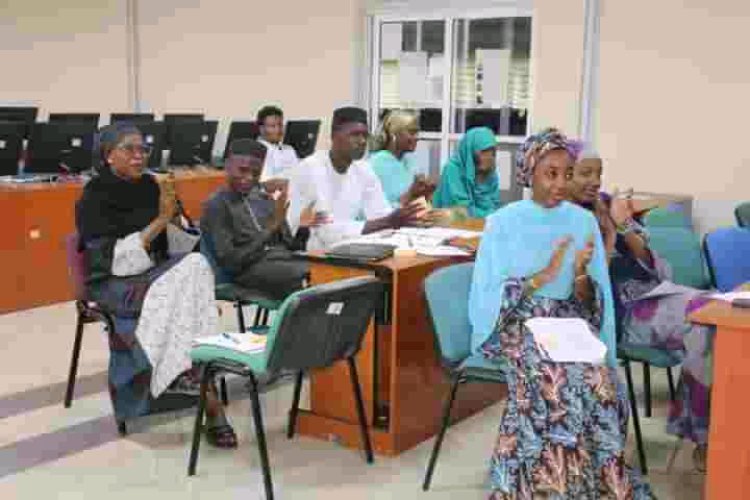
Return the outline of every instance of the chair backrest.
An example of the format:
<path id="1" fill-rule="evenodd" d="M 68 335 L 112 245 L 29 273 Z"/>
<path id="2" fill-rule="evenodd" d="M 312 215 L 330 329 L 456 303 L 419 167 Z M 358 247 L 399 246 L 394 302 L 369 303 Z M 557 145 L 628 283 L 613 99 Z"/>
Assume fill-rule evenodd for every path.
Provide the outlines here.
<path id="1" fill-rule="evenodd" d="M 440 356 L 447 365 L 457 364 L 470 355 L 471 346 L 471 328 L 468 309 L 469 295 L 473 276 L 474 264 L 470 262 L 450 266 L 439 269 L 426 278 L 424 286 L 429 310 Z"/>
<path id="2" fill-rule="evenodd" d="M 738 226 L 742 227 L 746 227 L 750 228 L 750 201 L 742 203 L 735 208 L 735 215 L 737 222 Z"/>
<path id="3" fill-rule="evenodd" d="M 268 333 L 265 353 L 266 371 L 273 372 L 280 370 L 304 370 L 327 367 L 338 361 L 352 356 L 358 352 L 370 321 L 383 296 L 383 284 L 374 276 L 365 276 L 310 287 L 294 293 L 285 299 L 279 309 Z"/>
<path id="4" fill-rule="evenodd" d="M 216 257 L 214 241 L 211 234 L 207 231 L 203 231 L 201 234 L 200 247 L 200 251 L 204 256 L 212 267 L 215 277 L 215 283 L 217 284 L 232 283 L 232 278 L 230 274 L 219 266 Z"/>
<path id="5" fill-rule="evenodd" d="M 704 249 L 713 284 L 722 292 L 732 291 L 739 286 L 750 281 L 750 228 L 730 227 L 732 228 L 719 228 L 707 234 L 704 241 Z"/>
<path id="6" fill-rule="evenodd" d="M 674 204 L 666 207 L 657 207 L 647 212 L 643 219 L 644 223 L 647 227 L 677 227 L 692 228 L 691 222 L 679 205 Z"/>
<path id="7" fill-rule="evenodd" d="M 85 278 L 85 268 L 84 253 L 79 250 L 79 237 L 77 233 L 69 234 L 65 239 L 67 259 L 68 274 L 74 289 L 75 298 L 78 300 L 85 300 L 86 293 Z"/>
<path id="8" fill-rule="evenodd" d="M 669 263 L 673 274 L 672 281 L 678 284 L 700 289 L 710 288 L 710 281 L 701 249 L 700 239 L 692 230 L 686 227 L 676 227 L 658 226 L 648 228 L 649 240 L 650 247 L 661 257 Z"/>

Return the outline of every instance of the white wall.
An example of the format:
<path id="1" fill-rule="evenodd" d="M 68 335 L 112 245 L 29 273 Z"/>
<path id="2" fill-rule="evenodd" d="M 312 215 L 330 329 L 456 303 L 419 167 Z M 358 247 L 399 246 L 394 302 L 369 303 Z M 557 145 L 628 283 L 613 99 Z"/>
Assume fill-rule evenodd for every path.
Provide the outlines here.
<path id="1" fill-rule="evenodd" d="M 106 116 L 111 111 L 127 109 L 128 83 L 128 72 L 126 46 L 126 17 L 125 2 L 116 0 L 67 0 L 63 2 L 52 2 L 41 0 L 4 0 L 0 5 L 0 63 L 3 69 L 0 97 L 2 103 L 26 103 L 40 106 L 40 118 L 45 120 L 48 112 L 100 112 Z"/>
<path id="2" fill-rule="evenodd" d="M 738 201 L 750 199 L 750 157 L 745 150 L 748 129 L 746 120 L 750 113 L 750 70 L 740 49 L 750 46 L 750 2 L 718 2 L 714 0 L 661 0 L 657 2 L 645 0 L 602 0 L 600 78 L 598 117 L 600 150 L 606 161 L 606 180 L 609 185 L 632 186 L 641 190 L 693 194 L 696 198 L 693 213 L 700 230 L 734 223 L 732 210 Z"/>

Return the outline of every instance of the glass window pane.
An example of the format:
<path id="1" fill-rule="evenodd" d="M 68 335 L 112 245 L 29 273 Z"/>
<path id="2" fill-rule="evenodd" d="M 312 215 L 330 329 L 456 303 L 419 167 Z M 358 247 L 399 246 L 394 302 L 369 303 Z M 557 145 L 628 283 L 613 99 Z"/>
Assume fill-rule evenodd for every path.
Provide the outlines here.
<path id="1" fill-rule="evenodd" d="M 489 19 L 462 19 L 454 22 L 453 73 L 451 132 L 460 133 L 474 126 L 489 126 L 500 136 L 525 136 L 530 97 L 530 56 L 531 18 L 493 18 Z"/>
<path id="2" fill-rule="evenodd" d="M 424 174 L 435 180 L 439 179 L 442 166 L 440 162 L 440 140 L 419 140 L 416 149 L 413 154 L 416 174 Z"/>
<path id="3" fill-rule="evenodd" d="M 421 130 L 427 132 L 441 132 L 442 116 L 442 101 L 444 80 L 445 28 L 445 21 L 411 21 L 409 22 L 389 22 L 380 24 L 380 77 L 378 102 L 380 110 L 395 109 L 413 109 L 419 113 Z"/>

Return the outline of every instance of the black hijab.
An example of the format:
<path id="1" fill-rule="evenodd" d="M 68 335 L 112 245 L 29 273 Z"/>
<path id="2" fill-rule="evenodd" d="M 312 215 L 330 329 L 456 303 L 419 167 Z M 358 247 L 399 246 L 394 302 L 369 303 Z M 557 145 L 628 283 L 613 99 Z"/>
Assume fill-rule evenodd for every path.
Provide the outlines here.
<path id="1" fill-rule="evenodd" d="M 159 210 L 160 188 L 155 179 L 149 174 L 144 174 L 139 180 L 127 180 L 116 176 L 106 159 L 110 152 L 126 136 L 141 133 L 137 128 L 130 124 L 120 123 L 101 128 L 97 138 L 98 145 L 95 151 L 99 154 L 99 163 L 98 174 L 87 183 L 77 207 L 76 219 L 82 248 L 87 242 L 97 239 L 110 240 L 113 246 L 116 240 L 144 229 L 158 216 Z M 167 253 L 167 242 L 166 235 L 163 231 L 152 243 L 151 248 L 157 257 L 165 257 Z"/>

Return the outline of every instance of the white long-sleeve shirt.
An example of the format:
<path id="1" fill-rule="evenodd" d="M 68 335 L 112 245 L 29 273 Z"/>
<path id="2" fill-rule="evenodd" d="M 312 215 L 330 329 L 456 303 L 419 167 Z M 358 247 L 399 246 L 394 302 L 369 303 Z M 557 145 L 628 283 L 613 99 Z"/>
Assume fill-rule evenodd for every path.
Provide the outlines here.
<path id="1" fill-rule="evenodd" d="M 315 211 L 325 211 L 332 219 L 331 223 L 312 229 L 307 250 L 325 250 L 342 241 L 353 238 L 361 234 L 367 220 L 380 218 L 388 215 L 392 210 L 385 197 L 379 180 L 366 160 L 353 161 L 346 173 L 340 174 L 334 169 L 330 159 L 329 151 L 318 151 L 302 161 L 293 169 L 290 181 L 290 199 L 289 222 L 294 232 L 297 228 L 301 211 L 315 201 Z"/>

